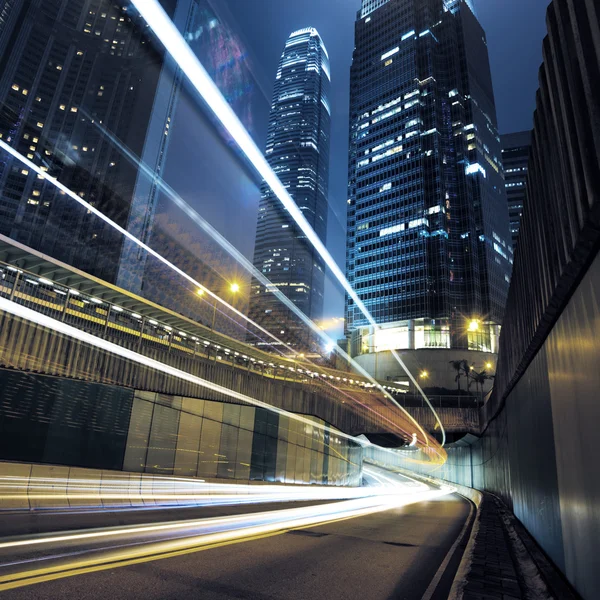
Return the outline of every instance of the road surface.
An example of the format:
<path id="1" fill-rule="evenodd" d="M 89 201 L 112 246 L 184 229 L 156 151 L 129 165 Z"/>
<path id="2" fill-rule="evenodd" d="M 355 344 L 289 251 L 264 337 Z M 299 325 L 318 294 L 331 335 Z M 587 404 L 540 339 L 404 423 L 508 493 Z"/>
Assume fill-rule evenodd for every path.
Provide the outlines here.
<path id="1" fill-rule="evenodd" d="M 261 600 L 304 600 L 308 599 L 345 600 L 423 600 L 443 600 L 447 598 L 459 555 L 454 556 L 432 595 L 430 585 L 466 523 L 470 513 L 470 503 L 455 495 L 448 495 L 329 523 L 247 538 L 242 541 L 224 541 L 160 559 L 151 554 L 126 566 L 90 568 L 90 572 L 41 582 L 3 591 L 2 598 L 7 600 L 96 599 L 125 600 L 192 599 L 213 600 L 238 599 Z M 95 551 L 98 542 L 65 542 L 72 553 Z M 44 564 L 44 552 L 36 549 L 36 553 L 19 559 Z M 54 549 L 50 562 L 58 560 Z M 5 553 L 1 559 L 5 565 L 9 562 Z M 105 541 L 100 552 L 107 552 Z"/>

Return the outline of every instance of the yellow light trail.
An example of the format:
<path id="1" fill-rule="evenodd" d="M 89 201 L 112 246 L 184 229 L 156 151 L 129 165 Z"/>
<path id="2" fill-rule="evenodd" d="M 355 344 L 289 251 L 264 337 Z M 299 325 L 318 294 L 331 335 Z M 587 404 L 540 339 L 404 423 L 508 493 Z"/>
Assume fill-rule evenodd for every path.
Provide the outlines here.
<path id="1" fill-rule="evenodd" d="M 370 469 L 370 475 L 380 484 L 370 488 L 362 488 L 365 496 L 334 503 L 241 515 L 117 527 L 95 530 L 46 534 L 6 540 L 0 543 L 0 554 L 9 556 L 8 562 L 0 562 L 0 591 L 70 576 L 166 558 L 216 547 L 225 544 L 248 541 L 285 532 L 290 530 L 364 516 L 423 501 L 428 501 L 451 493 L 455 490 L 449 486 L 435 489 L 421 483 L 400 481 L 399 477 Z M 25 553 L 33 552 L 32 558 Z"/>

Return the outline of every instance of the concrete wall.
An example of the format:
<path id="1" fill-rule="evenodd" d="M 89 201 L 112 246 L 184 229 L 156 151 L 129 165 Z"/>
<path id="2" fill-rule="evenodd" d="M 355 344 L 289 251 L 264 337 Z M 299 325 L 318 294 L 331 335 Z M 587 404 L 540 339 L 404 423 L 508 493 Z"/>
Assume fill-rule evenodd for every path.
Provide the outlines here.
<path id="1" fill-rule="evenodd" d="M 598 425 L 600 421 L 600 254 L 595 260 L 535 357 L 506 398 L 500 412 L 491 420 L 481 439 L 472 437 L 466 442 L 448 448 L 448 462 L 434 473 L 436 477 L 495 493 L 506 502 L 555 564 L 559 567 L 583 598 L 594 600 L 600 597 L 600 572 L 594 565 L 594 557 L 598 555 L 600 535 L 600 475 L 598 439 Z M 405 456 L 402 465 L 424 472 L 432 472 L 422 465 L 409 464 Z"/>
<path id="2" fill-rule="evenodd" d="M 463 350 L 439 349 L 398 350 L 397 352 L 413 374 L 418 375 L 424 371 L 428 372 L 428 378 L 419 379 L 419 383 L 423 388 L 434 387 L 440 387 L 452 390 L 457 390 L 457 383 L 455 382 L 456 372 L 449 363 L 456 360 L 467 360 L 469 365 L 474 364 L 474 368 L 479 372 L 485 369 L 491 374 L 495 373 L 497 356 L 491 353 Z M 355 361 L 375 378 L 382 381 L 407 381 L 408 379 L 405 373 L 390 351 L 355 356 Z M 461 376 L 460 381 L 461 390 L 467 390 L 467 383 L 465 378 Z M 473 383 L 470 390 L 473 394 L 477 393 Z M 486 369 L 486 363 L 491 363 L 492 369 Z M 485 388 L 488 392 L 492 384 L 488 383 Z"/>
<path id="3" fill-rule="evenodd" d="M 256 480 L 289 483 L 311 483 L 335 485 L 358 485 L 362 472 L 362 453 L 359 445 L 340 436 L 336 430 L 315 417 L 307 417 L 315 426 L 261 408 L 186 397 L 136 391 L 118 387 L 0 369 L 0 460 L 28 463 L 43 463 L 57 466 L 117 470 L 130 472 L 242 481 Z"/>

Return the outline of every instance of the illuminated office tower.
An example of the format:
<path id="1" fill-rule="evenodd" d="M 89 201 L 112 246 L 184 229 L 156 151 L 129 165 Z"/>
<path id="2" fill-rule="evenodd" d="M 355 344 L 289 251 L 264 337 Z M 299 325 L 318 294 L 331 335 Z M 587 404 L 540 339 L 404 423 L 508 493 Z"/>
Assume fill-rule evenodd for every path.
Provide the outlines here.
<path id="1" fill-rule="evenodd" d="M 527 196 L 527 177 L 529 156 L 531 147 L 531 131 L 524 131 L 515 133 L 506 134 L 501 136 L 503 165 L 504 169 L 506 190 L 508 202 L 513 251 L 516 249 L 522 215 Z"/>
<path id="2" fill-rule="evenodd" d="M 104 0 L 12 0 L 2 11 L 0 22 L 0 138 L 88 202 L 122 225 L 126 225 L 138 171 L 123 158 L 116 145 L 103 137 L 99 126 L 108 128 L 136 154 L 142 155 L 164 58 L 147 44 L 144 23 L 123 4 Z M 123 237 L 2 150 L 0 154 L 0 232 L 20 242 L 108 280 L 115 281 Z"/>
<path id="3" fill-rule="evenodd" d="M 321 240 L 325 242 L 328 204 L 327 198 L 330 138 L 330 112 L 329 99 L 330 79 L 329 58 L 322 39 L 313 27 L 293 32 L 286 43 L 278 68 L 270 116 L 265 157 Z M 324 285 L 324 263 L 269 188 L 263 187 L 259 210 L 254 257 L 254 266 L 307 316 L 314 320 L 322 317 Z M 305 348 L 309 342 L 305 334 L 306 327 L 283 306 L 270 290 L 254 279 L 250 301 L 250 317 L 293 347 Z"/>
<path id="4" fill-rule="evenodd" d="M 485 34 L 474 13 L 471 3 L 463 0 L 364 0 L 356 22 L 351 81 L 347 261 L 347 274 L 350 282 L 383 331 L 376 334 L 350 298 L 346 302 L 347 333 L 351 335 L 351 352 L 356 355 L 399 349 L 445 348 L 494 352 L 510 280 L 512 249 L 492 84 Z"/>

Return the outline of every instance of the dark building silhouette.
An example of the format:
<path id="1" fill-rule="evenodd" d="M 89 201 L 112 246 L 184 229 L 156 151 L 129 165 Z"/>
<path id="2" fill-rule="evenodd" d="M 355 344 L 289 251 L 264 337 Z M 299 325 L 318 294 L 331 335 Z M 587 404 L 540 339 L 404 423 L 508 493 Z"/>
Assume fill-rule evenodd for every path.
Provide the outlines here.
<path id="1" fill-rule="evenodd" d="M 527 196 L 526 187 L 529 155 L 530 151 L 531 131 L 525 131 L 501 135 L 502 149 L 502 160 L 504 169 L 506 190 L 508 201 L 511 234 L 512 236 L 513 252 L 516 248 L 520 223 Z"/>

